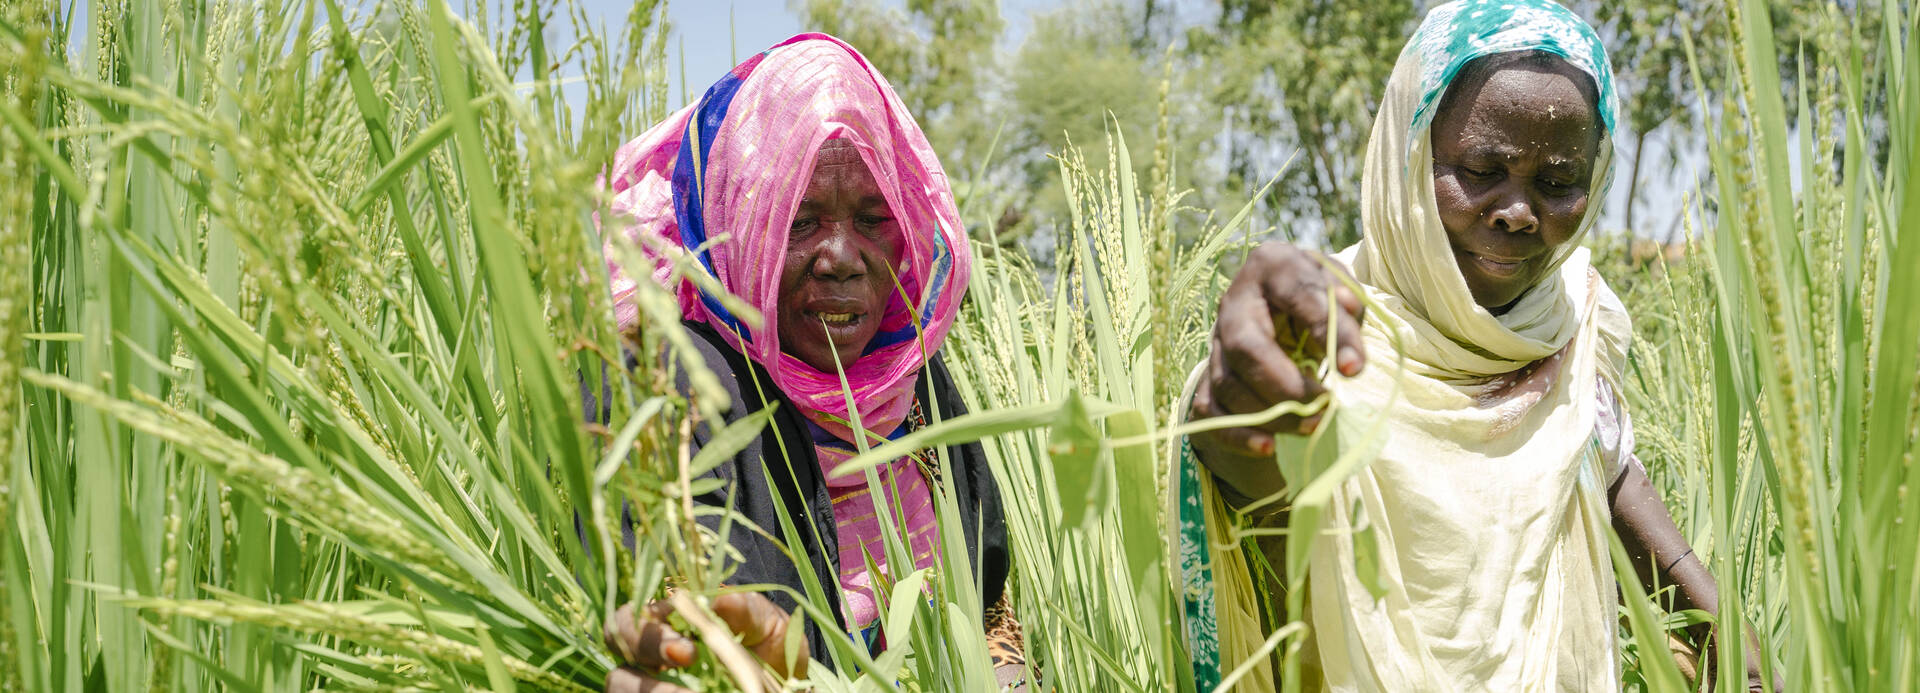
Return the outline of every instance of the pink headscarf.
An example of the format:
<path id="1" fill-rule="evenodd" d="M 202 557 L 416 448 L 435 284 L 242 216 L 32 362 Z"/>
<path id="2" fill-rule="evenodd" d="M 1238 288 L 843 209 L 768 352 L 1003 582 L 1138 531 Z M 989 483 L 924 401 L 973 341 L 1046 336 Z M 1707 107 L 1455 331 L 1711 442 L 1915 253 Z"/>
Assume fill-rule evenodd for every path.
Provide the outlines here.
<path id="1" fill-rule="evenodd" d="M 618 150 L 610 176 L 614 213 L 633 220 L 624 230 L 630 240 L 652 235 L 660 244 L 694 251 L 721 286 L 761 312 L 762 325 L 747 326 L 686 279 L 674 285 L 684 317 L 714 325 L 732 345 L 767 370 L 776 386 L 816 424 L 851 443 L 850 416 L 838 374 L 823 372 L 783 352 L 778 338 L 778 294 L 791 222 L 810 178 L 816 152 L 827 139 L 850 139 L 873 174 L 903 232 L 904 266 L 899 271 L 906 298 L 894 297 L 866 354 L 844 367 L 861 423 L 871 434 L 886 437 L 899 429 L 911 404 L 919 371 L 941 344 L 955 317 L 971 271 L 971 255 L 947 179 L 930 144 L 885 79 L 856 50 L 834 37 L 812 32 L 795 36 L 735 67 L 701 98 Z M 617 315 L 623 329 L 638 317 L 630 299 L 636 281 L 610 262 Z M 669 284 L 671 265 L 655 255 L 654 281 Z M 725 233 L 724 242 L 707 242 Z"/>

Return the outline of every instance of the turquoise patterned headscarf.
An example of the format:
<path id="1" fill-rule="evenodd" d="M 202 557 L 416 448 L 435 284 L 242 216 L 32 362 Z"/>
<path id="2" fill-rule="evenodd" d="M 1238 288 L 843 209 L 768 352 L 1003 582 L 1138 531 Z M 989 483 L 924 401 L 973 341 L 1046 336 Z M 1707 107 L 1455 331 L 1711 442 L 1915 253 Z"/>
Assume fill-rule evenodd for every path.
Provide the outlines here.
<path id="1" fill-rule="evenodd" d="M 1506 52 L 1537 50 L 1558 55 L 1593 78 L 1598 91 L 1600 116 L 1608 134 L 1613 134 L 1620 109 L 1604 45 L 1589 24 L 1564 7 L 1549 0 L 1462 0 L 1434 8 L 1404 50 L 1422 56 L 1419 77 L 1421 96 L 1412 125 L 1414 134 L 1428 127 L 1444 93 L 1463 66 L 1477 58 Z"/>

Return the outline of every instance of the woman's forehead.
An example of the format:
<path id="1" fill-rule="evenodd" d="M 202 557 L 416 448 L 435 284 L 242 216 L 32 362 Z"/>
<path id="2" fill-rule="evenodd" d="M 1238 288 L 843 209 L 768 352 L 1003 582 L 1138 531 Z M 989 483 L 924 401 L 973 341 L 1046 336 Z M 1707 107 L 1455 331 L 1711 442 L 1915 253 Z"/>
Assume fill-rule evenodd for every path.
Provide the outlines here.
<path id="1" fill-rule="evenodd" d="M 816 153 L 810 179 L 800 201 L 801 206 L 822 204 L 832 200 L 839 203 L 852 204 L 862 207 L 887 204 L 875 173 L 862 156 L 861 149 L 849 139 L 831 139 L 823 143 Z"/>
<path id="2" fill-rule="evenodd" d="M 1541 65 L 1514 65 L 1483 71 L 1465 71 L 1444 100 L 1431 130 L 1435 146 L 1463 154 L 1470 152 L 1497 158 L 1512 158 L 1544 149 L 1569 163 L 1590 158 L 1600 139 L 1597 110 L 1592 93 L 1574 68 L 1562 64 L 1558 69 Z"/>
<path id="3" fill-rule="evenodd" d="M 1456 82 L 1442 101 L 1436 121 L 1470 115 L 1484 117 L 1502 116 L 1544 120 L 1560 127 L 1591 128 L 1598 118 L 1596 99 L 1582 73 L 1563 63 L 1555 65 L 1514 64 L 1476 73 L 1463 73 L 1462 79 Z"/>
<path id="4" fill-rule="evenodd" d="M 1563 6 L 1549 0 L 1460 0 L 1432 8 L 1406 49 L 1417 57 L 1415 67 L 1420 94 L 1410 130 L 1418 131 L 1432 124 L 1442 96 L 1470 62 L 1507 53 L 1540 51 L 1558 56 L 1589 76 L 1597 93 L 1597 105 L 1602 127 L 1611 132 L 1617 120 L 1618 105 L 1605 48 L 1591 26 Z"/>
<path id="5" fill-rule="evenodd" d="M 853 140 L 845 138 L 835 138 L 826 140 L 822 143 L 816 153 L 815 159 L 818 164 L 843 163 L 862 160 L 859 147 Z"/>

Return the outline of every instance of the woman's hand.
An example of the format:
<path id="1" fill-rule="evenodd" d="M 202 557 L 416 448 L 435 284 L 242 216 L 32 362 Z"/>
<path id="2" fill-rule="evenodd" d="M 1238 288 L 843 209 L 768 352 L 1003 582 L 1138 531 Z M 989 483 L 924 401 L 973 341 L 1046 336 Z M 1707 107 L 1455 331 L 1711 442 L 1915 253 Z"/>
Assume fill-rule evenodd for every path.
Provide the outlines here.
<path id="1" fill-rule="evenodd" d="M 626 665 L 609 672 L 604 689 L 609 693 L 690 693 L 685 689 L 654 678 L 663 670 L 688 666 L 694 661 L 695 642 L 672 629 L 665 622 L 674 609 L 668 600 L 647 603 L 639 619 L 631 605 L 620 608 L 606 625 L 605 644 Z M 804 677 L 807 663 L 804 641 L 798 659 L 789 669 L 784 653 L 789 617 L 761 593 L 725 593 L 712 601 L 713 612 L 741 639 L 740 643 L 781 677 Z"/>
<path id="2" fill-rule="evenodd" d="M 1324 256 L 1281 242 L 1267 242 L 1252 252 L 1223 295 L 1211 341 L 1209 361 L 1197 387 L 1190 416 L 1194 420 L 1226 415 L 1258 413 L 1282 402 L 1310 402 L 1325 390 L 1313 373 L 1297 365 L 1290 354 L 1297 350 L 1324 360 L 1330 322 L 1335 335 L 1335 364 L 1344 376 L 1358 375 L 1366 360 L 1360 330 L 1365 308 L 1350 288 L 1344 271 L 1326 262 Z M 1310 433 L 1320 420 L 1316 417 L 1283 416 L 1263 426 L 1224 429 L 1192 435 L 1195 451 L 1212 472 L 1242 494 L 1259 498 L 1278 489 L 1281 483 L 1267 463 L 1274 451 L 1274 435 L 1282 433 Z M 1329 289 L 1334 300 L 1329 312 Z"/>

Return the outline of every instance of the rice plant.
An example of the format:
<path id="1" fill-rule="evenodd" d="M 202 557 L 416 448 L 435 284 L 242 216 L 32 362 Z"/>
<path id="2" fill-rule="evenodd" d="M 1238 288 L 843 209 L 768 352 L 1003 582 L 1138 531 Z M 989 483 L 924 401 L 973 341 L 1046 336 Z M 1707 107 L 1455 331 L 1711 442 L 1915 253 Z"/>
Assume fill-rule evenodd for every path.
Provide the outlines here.
<path id="1" fill-rule="evenodd" d="M 545 46 L 548 24 L 580 26 L 570 5 L 455 17 L 444 4 L 389 3 L 350 15 L 336 2 L 268 4 L 90 3 L 86 27 L 71 27 L 74 5 L 10 3 L 3 35 L 11 98 L 0 108 L 8 134 L 8 169 L 10 253 L 32 248 L 6 275 L 29 297 L 6 342 L 20 349 L 18 435 L 8 454 L 9 535 L 5 543 L 9 683 L 18 690 L 381 687 L 595 689 L 613 659 L 598 643 L 597 624 L 621 600 L 654 595 L 668 573 L 703 595 L 718 583 L 682 505 L 667 503 L 686 411 L 718 404 L 678 398 L 659 370 L 625 371 L 602 278 L 583 281 L 581 268 L 603 266 L 593 225 L 597 168 L 623 134 L 665 113 L 659 5 L 638 3 L 613 41 L 586 30 L 563 52 Z M 614 560 L 622 499 L 648 531 L 631 561 Z M 565 64 L 587 84 L 577 128 L 549 68 Z M 607 427 L 584 421 L 581 382 L 607 396 Z M 670 348 L 660 330 L 639 348 Z"/>
<path id="2" fill-rule="evenodd" d="M 615 660 L 598 642 L 601 621 L 619 605 L 676 593 L 677 616 L 712 648 L 679 682 L 698 690 L 773 687 L 701 606 L 725 581 L 725 542 L 694 522 L 698 470 L 729 451 L 718 442 L 687 458 L 687 422 L 726 407 L 710 377 L 695 373 L 693 397 L 677 394 L 669 370 L 645 358 L 629 372 L 625 354 L 659 354 L 688 346 L 670 296 L 642 286 L 642 326 L 625 340 L 614 330 L 598 229 L 600 167 L 621 139 L 665 115 L 661 8 L 641 2 L 612 38 L 586 28 L 575 7 L 516 7 L 505 16 L 433 3 L 240 5 L 188 3 L 90 5 L 86 27 L 71 27 L 74 5 L 20 4 L 4 16 L 5 118 L 9 226 L 20 288 L 1 337 L 20 350 L 0 384 L 22 393 L 7 473 L 5 685 L 16 690 L 513 688 L 593 690 Z M 1066 571 L 1023 570 L 1014 591 L 1039 679 L 1070 686 L 1158 688 L 1177 672 L 1156 516 L 1157 441 L 1110 447 L 1109 438 L 1141 438 L 1171 401 L 1151 376 L 1195 357 L 1204 311 L 1154 312 L 1144 280 L 1201 304 L 1225 235 L 1183 259 L 1181 275 L 1148 270 L 1174 255 L 1170 221 L 1142 211 L 1179 196 L 1138 190 L 1123 142 L 1104 180 L 1074 156 L 1062 170 L 1079 192 L 1073 302 L 1051 302 L 1017 258 L 996 267 L 995 284 L 979 289 L 960 360 L 1025 365 L 1026 391 L 1010 380 L 969 382 L 976 406 L 999 424 L 928 429 L 944 437 L 992 434 L 998 473 L 1028 486 L 1010 495 L 1022 560 Z M 836 641 L 839 669 L 813 667 L 815 688 L 985 689 L 992 682 L 970 582 L 950 565 L 891 583 L 885 657 Z M 1049 315 L 1033 351 L 989 352 L 984 335 L 1019 326 L 1030 311 Z M 559 96 L 560 72 L 585 85 L 582 114 Z M 1091 333 L 1069 317 L 1091 308 L 1122 317 Z M 572 28 L 574 46 L 548 47 L 552 25 Z M 1097 472 L 1101 494 L 1060 496 Z M 816 598 L 798 616 L 833 622 Z M 615 247 L 614 260 L 635 265 L 640 253 Z"/>
<path id="3" fill-rule="evenodd" d="M 1003 486 L 1015 558 L 1014 585 L 1030 652 L 1048 685 L 1063 690 L 1192 690 L 1161 531 L 1168 448 L 1178 444 L 1162 430 L 1189 366 L 1203 356 L 1213 298 L 1220 289 L 1216 264 L 1251 207 L 1207 233 L 1196 247 L 1176 248 L 1168 213 L 1181 197 L 1164 177 L 1152 183 L 1158 190 L 1141 190 L 1125 140 L 1115 133 L 1105 167 L 1095 168 L 1075 149 L 1058 158 L 1074 217 L 1059 239 L 1063 260 L 1050 290 L 1019 256 L 1001 255 L 985 263 L 952 343 L 961 387 L 972 390 L 979 410 L 1030 411 L 1046 425 L 983 439 Z"/>
<path id="4" fill-rule="evenodd" d="M 1799 9 L 1820 30 L 1810 46 L 1777 47 L 1765 4 L 1739 1 L 1726 8 L 1735 39 L 1732 55 L 1695 57 L 1733 65 L 1731 84 L 1699 84 L 1708 101 L 1712 178 L 1700 193 L 1712 213 L 1688 213 L 1703 232 L 1698 253 L 1637 295 L 1641 341 L 1634 401 L 1652 433 L 1640 448 L 1669 490 L 1669 504 L 1718 579 L 1722 613 L 1746 616 L 1722 619 L 1723 639 L 1734 643 L 1747 628 L 1756 629 L 1773 678 L 1796 690 L 1907 690 L 1920 685 L 1916 565 L 1920 542 L 1912 527 L 1920 506 L 1912 496 L 1920 362 L 1920 293 L 1920 245 L 1911 238 L 1920 210 L 1909 189 L 1920 153 L 1920 53 L 1913 50 L 1917 15 L 1893 2 L 1874 7 L 1883 36 L 1861 36 L 1862 18 L 1830 4 Z M 1675 690 L 1679 679 L 1665 655 L 1664 635 L 1647 611 L 1634 620 L 1633 649 L 1648 690 Z M 1782 49 L 1800 50 L 1803 66 L 1795 93 L 1786 92 L 1771 66 Z M 1743 647 L 1719 647 L 1718 671 L 1744 671 Z M 1739 677 L 1722 677 L 1719 690 L 1739 690 Z M 1630 611 L 1646 603 L 1629 597 Z"/>
<path id="5" fill-rule="evenodd" d="M 641 286 L 641 330 L 620 335 L 608 304 L 598 176 L 617 145 L 667 113 L 662 6 L 639 1 L 613 33 L 591 27 L 573 4 L 96 2 L 76 27 L 76 4 L 19 0 L 0 12 L 0 442 L 0 690 L 596 689 L 613 660 L 596 635 L 612 609 L 677 591 L 676 616 L 695 631 L 713 624 L 703 602 L 726 584 L 724 540 L 695 522 L 693 475 L 725 446 L 685 455 L 688 423 L 726 406 L 709 376 L 683 397 L 653 355 L 688 347 L 670 296 Z M 1727 7 L 1735 38 L 1730 84 L 1708 84 L 1713 176 L 1697 197 L 1701 251 L 1626 296 L 1641 328 L 1632 400 L 1651 473 L 1720 583 L 1728 639 L 1751 626 L 1793 690 L 1909 690 L 1920 684 L 1920 503 L 1910 491 L 1920 417 L 1919 202 L 1907 193 L 1920 159 L 1920 14 L 1885 2 L 1873 37 L 1837 6 L 1809 8 L 1822 26 L 1796 94 L 1785 94 L 1771 67 L 1778 49 L 1762 2 Z M 1102 166 L 1071 149 L 1058 157 L 1073 216 L 1058 230 L 1053 274 L 979 236 L 982 265 L 948 351 L 974 415 L 942 422 L 857 458 L 856 469 L 928 442 L 982 440 L 1003 487 L 1016 564 L 1010 586 L 1036 684 L 1059 690 L 1191 690 L 1162 536 L 1172 406 L 1187 368 L 1202 357 L 1220 273 L 1250 210 L 1215 226 L 1183 210 L 1165 137 L 1142 184 L 1125 141 L 1113 135 Z M 768 681 L 729 638 L 702 631 L 707 655 L 678 681 L 695 690 L 989 690 L 992 679 L 964 563 L 885 584 L 888 651 L 878 658 L 845 641 L 808 682 Z M 1688 687 L 1666 655 L 1668 618 L 1629 594 L 1628 677 L 1651 691 Z M 1744 670 L 1742 647 L 1719 647 L 1718 670 Z M 818 600 L 803 600 L 801 617 L 832 623 Z M 1191 246 L 1175 241 L 1182 223 L 1206 228 Z M 943 505 L 943 543 L 964 541 Z M 640 253 L 616 248 L 613 260 L 638 267 Z"/>

